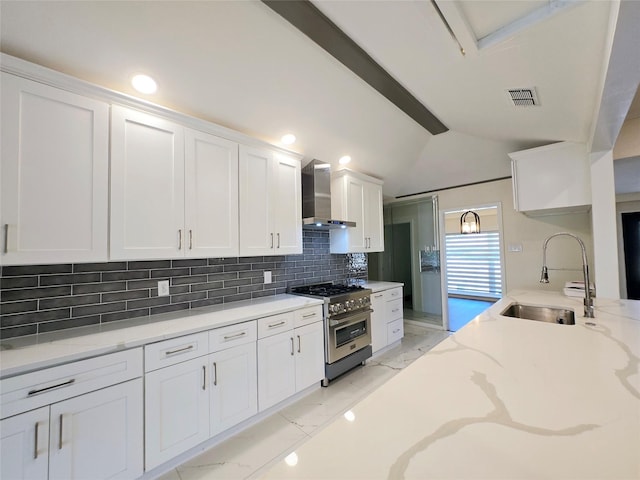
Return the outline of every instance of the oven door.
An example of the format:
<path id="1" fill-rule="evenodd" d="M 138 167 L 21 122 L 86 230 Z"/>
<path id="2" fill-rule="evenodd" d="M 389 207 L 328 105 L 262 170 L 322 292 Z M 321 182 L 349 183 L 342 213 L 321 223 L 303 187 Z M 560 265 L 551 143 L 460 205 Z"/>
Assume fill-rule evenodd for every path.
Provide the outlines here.
<path id="1" fill-rule="evenodd" d="M 371 344 L 370 325 L 370 309 L 365 311 L 356 313 L 343 318 L 338 321 L 331 320 L 326 322 L 327 327 L 326 338 L 327 339 L 326 352 L 327 363 L 331 364 Z"/>

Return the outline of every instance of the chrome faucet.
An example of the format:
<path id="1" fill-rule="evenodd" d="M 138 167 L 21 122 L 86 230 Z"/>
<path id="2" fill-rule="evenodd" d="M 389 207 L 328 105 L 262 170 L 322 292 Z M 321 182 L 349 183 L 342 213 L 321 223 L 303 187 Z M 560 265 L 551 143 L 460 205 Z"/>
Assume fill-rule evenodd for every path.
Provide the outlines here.
<path id="1" fill-rule="evenodd" d="M 589 318 L 595 318 L 593 300 L 591 293 L 590 284 L 588 263 L 585 245 L 581 239 L 575 235 L 567 232 L 561 232 L 552 235 L 546 238 L 543 244 L 543 262 L 540 283 L 549 283 L 548 270 L 546 263 L 546 251 L 548 242 L 554 237 L 564 235 L 569 236 L 577 240 L 581 248 L 582 252 L 583 273 L 585 289 L 584 308 L 584 317 Z"/>

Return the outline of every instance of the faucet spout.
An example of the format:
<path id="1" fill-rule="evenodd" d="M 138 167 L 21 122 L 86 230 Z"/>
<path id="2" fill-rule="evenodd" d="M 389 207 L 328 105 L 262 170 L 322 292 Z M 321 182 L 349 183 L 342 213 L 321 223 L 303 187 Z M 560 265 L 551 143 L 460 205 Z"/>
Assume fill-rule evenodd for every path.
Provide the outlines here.
<path id="1" fill-rule="evenodd" d="M 584 316 L 587 318 L 595 318 L 593 299 L 591 294 L 588 261 L 584 242 L 576 235 L 566 232 L 559 232 L 546 238 L 543 244 L 543 262 L 540 283 L 549 283 L 546 255 L 547 245 L 552 238 L 559 236 L 569 236 L 577 240 L 581 248 L 583 269 L 583 278 L 585 287 L 584 310 Z"/>

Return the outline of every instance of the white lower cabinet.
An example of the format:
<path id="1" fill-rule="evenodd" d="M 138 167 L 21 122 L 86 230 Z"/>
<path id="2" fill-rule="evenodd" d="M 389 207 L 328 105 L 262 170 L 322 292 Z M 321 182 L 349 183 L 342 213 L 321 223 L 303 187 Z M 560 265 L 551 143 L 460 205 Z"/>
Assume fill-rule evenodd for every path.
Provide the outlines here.
<path id="1" fill-rule="evenodd" d="M 402 339 L 404 335 L 403 324 L 403 290 L 401 286 L 373 293 L 371 296 L 371 306 L 373 310 L 371 314 L 371 328 L 372 346 L 373 354 Z"/>
<path id="2" fill-rule="evenodd" d="M 258 400 L 259 410 L 262 411 L 274 405 L 321 380 L 324 376 L 324 334 L 322 322 L 316 322 L 258 339 Z M 258 320 L 261 322 L 273 324 L 269 317 Z"/>
<path id="3" fill-rule="evenodd" d="M 208 361 L 212 367 L 210 409 L 210 435 L 214 436 L 250 417 L 257 413 L 257 380 L 256 345 L 254 340 L 253 342 L 211 354 Z"/>
<path id="4" fill-rule="evenodd" d="M 46 479 L 48 474 L 49 416 L 49 407 L 42 408 L 11 417 L 0 421 L 0 432 L 1 436 L 0 451 L 1 458 L 0 467 L 0 479 Z"/>
<path id="5" fill-rule="evenodd" d="M 142 457 L 143 453 L 142 432 L 142 379 L 137 379 L 77 397 L 52 405 L 50 414 L 49 465 L 49 479 L 130 479 L 142 475 Z"/>
<path id="6" fill-rule="evenodd" d="M 207 357 L 203 356 L 145 374 L 145 469 L 151 469 L 209 438 L 209 391 L 207 387 Z"/>
<path id="7" fill-rule="evenodd" d="M 2 420 L 0 424 L 2 435 L 2 479 L 133 479 L 142 475 L 143 444 L 142 439 L 142 379 L 137 379 L 89 393 Z"/>

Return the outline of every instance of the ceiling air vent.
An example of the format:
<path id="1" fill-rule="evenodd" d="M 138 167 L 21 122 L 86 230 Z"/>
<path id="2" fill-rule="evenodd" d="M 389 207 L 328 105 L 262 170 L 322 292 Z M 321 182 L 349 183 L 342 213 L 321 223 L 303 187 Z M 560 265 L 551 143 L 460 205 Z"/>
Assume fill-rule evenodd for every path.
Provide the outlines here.
<path id="1" fill-rule="evenodd" d="M 509 89 L 508 93 L 512 102 L 513 102 L 514 106 L 535 106 L 540 105 L 536 95 L 535 88 L 521 88 L 517 89 Z"/>

